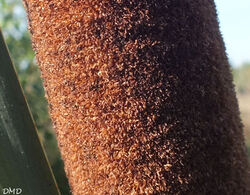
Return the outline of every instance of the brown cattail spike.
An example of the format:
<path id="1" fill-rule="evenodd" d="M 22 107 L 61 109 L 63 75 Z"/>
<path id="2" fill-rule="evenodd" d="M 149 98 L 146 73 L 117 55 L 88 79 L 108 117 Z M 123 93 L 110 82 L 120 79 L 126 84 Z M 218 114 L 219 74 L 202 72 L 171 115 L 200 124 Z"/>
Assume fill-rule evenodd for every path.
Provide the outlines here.
<path id="1" fill-rule="evenodd" d="M 50 107 L 50 111 L 56 132 L 67 175 L 74 195 L 95 194 L 242 194 L 248 194 L 246 187 L 246 178 L 247 160 L 237 102 L 232 82 L 232 77 L 218 25 L 214 2 L 209 0 L 56 0 L 24 0 L 28 14 L 30 30 L 38 63 L 40 67 Z"/>

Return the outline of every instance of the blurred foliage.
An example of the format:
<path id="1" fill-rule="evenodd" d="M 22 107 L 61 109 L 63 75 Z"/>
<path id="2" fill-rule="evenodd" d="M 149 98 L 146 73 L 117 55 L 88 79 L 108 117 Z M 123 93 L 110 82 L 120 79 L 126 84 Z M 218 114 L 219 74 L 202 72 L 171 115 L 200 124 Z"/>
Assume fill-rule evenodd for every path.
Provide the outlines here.
<path id="1" fill-rule="evenodd" d="M 38 130 L 39 136 L 41 139 L 55 176 L 62 195 L 66 195 L 70 194 L 67 179 L 63 167 L 63 163 L 61 159 L 59 150 L 58 149 L 54 131 L 52 128 L 50 118 L 48 114 L 48 107 L 47 102 L 44 96 L 44 92 L 42 84 L 42 80 L 40 78 L 40 72 L 36 64 L 34 56 L 34 52 L 32 51 L 30 37 L 27 28 L 26 17 L 24 9 L 21 0 L 0 0 L 0 26 L 2 30 L 11 55 L 13 61 L 16 67 L 17 72 L 27 100 L 29 105 Z"/>
<path id="2" fill-rule="evenodd" d="M 234 80 L 237 92 L 237 93 L 241 94 L 245 94 L 250 93 L 250 63 L 244 63 L 243 65 L 239 67 L 234 69 L 233 72 Z"/>
<path id="3" fill-rule="evenodd" d="M 235 87 L 236 85 L 237 96 L 239 101 L 239 105 L 241 113 L 241 116 L 244 127 L 245 141 L 247 145 L 247 146 L 249 161 L 250 163 L 250 63 L 245 63 L 239 67 L 235 68 L 234 68 L 233 72 Z"/>

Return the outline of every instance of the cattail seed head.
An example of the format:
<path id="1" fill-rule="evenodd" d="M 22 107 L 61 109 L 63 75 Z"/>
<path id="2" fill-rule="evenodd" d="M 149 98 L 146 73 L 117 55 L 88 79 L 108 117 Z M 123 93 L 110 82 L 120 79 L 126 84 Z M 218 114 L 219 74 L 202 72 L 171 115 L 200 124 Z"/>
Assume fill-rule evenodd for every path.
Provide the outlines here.
<path id="1" fill-rule="evenodd" d="M 74 195 L 93 194 L 247 194 L 245 185 L 247 162 L 240 118 L 225 50 L 218 26 L 214 2 L 209 0 L 149 0 L 141 1 L 129 0 L 24 0 L 28 14 L 29 26 L 36 56 L 42 75 L 50 107 L 50 112 L 57 134 L 59 145 L 65 164 L 65 169 Z"/>

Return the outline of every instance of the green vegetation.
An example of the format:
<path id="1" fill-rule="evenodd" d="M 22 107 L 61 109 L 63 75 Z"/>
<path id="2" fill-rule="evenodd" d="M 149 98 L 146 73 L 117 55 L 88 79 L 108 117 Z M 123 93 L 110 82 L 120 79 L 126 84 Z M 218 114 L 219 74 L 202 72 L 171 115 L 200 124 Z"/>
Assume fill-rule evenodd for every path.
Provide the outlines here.
<path id="1" fill-rule="evenodd" d="M 237 93 L 237 96 L 239 101 L 239 105 L 241 113 L 241 116 L 244 126 L 245 141 L 247 145 L 249 159 L 250 161 L 250 63 L 246 63 L 241 66 L 237 68 L 236 67 L 233 71 L 234 80 Z"/>
<path id="2" fill-rule="evenodd" d="M 0 30 L 0 100 L 0 157 L 1 161 L 0 172 L 0 186 L 1 190 L 11 187 L 19 188 L 22 193 L 29 195 L 38 194 L 36 195 L 51 194 L 60 195 L 53 175 L 41 145 L 34 122 L 31 116 L 19 82 L 2 35 Z M 5 195 L 8 192 L 4 192 Z"/>
<path id="3" fill-rule="evenodd" d="M 63 162 L 61 159 L 59 151 L 57 147 L 57 143 L 55 137 L 55 133 L 52 127 L 49 115 L 48 114 L 48 109 L 47 102 L 44 96 L 44 90 L 43 92 L 42 82 L 40 78 L 40 72 L 35 62 L 34 56 L 34 52 L 32 51 L 30 37 L 27 31 L 26 16 L 22 5 L 22 1 L 14 0 L 0 0 L 0 27 L 1 27 L 7 44 L 16 69 L 18 74 L 19 79 L 24 90 L 25 95 L 29 105 L 38 130 L 39 136 L 42 141 L 50 163 L 59 187 L 62 194 L 66 195 L 70 194 L 67 179 L 63 167 Z"/>
<path id="4" fill-rule="evenodd" d="M 32 113 L 39 132 L 39 135 L 45 148 L 47 154 L 55 176 L 61 192 L 64 195 L 70 194 L 68 185 L 63 168 L 63 163 L 60 157 L 55 137 L 55 133 L 52 128 L 50 118 L 48 114 L 48 108 L 46 99 L 44 97 L 44 93 L 40 77 L 40 73 L 34 59 L 34 54 L 32 50 L 29 35 L 27 31 L 26 18 L 24 10 L 20 0 L 0 0 L 0 26 L 3 32 L 13 60 L 17 70 L 19 78 Z M 250 64 L 246 64 L 238 68 L 235 68 L 233 71 L 237 93 L 239 100 L 242 117 L 244 125 L 245 125 L 244 130 L 246 137 L 246 142 L 248 146 L 249 156 L 250 158 Z"/>
<path id="5" fill-rule="evenodd" d="M 234 80 L 236 87 L 237 93 L 242 95 L 250 93 L 250 63 L 244 63 L 243 65 L 238 68 L 235 68 L 233 71 Z"/>

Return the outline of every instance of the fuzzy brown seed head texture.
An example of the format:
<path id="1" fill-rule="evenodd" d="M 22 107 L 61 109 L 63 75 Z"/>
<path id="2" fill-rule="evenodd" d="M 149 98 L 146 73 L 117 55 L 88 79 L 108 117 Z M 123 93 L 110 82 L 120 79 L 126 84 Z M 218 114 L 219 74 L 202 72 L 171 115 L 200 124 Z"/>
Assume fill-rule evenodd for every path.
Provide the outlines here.
<path id="1" fill-rule="evenodd" d="M 209 0 L 60 0 L 23 0 L 28 14 L 29 25 L 36 57 L 41 70 L 50 107 L 50 112 L 57 136 L 67 175 L 74 195 L 114 194 L 200 194 L 248 194 L 246 187 L 246 177 L 247 161 L 241 123 L 230 71 L 223 42 L 219 30 L 214 2 Z"/>

